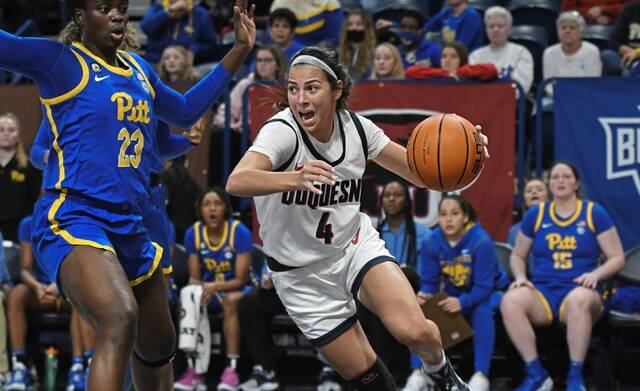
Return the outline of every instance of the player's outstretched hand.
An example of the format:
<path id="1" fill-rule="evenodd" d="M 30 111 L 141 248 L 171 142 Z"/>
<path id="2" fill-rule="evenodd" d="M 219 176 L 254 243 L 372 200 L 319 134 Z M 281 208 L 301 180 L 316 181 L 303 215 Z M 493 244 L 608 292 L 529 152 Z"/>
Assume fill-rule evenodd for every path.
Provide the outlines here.
<path id="1" fill-rule="evenodd" d="M 236 0 L 233 8 L 234 12 L 233 18 L 233 22 L 235 38 L 235 43 L 241 45 L 246 45 L 250 51 L 254 46 L 256 39 L 256 27 L 253 18 L 255 10 L 255 4 L 252 4 L 250 8 L 248 8 L 248 0 Z"/>
<path id="2" fill-rule="evenodd" d="M 580 276 L 575 278 L 574 281 L 576 283 L 587 288 L 594 289 L 596 289 L 599 279 L 595 272 L 588 272 L 590 273 L 585 273 Z"/>
<path id="3" fill-rule="evenodd" d="M 205 117 L 203 117 L 198 120 L 196 124 L 192 126 L 189 132 L 183 132 L 183 136 L 187 138 L 193 145 L 199 145 L 202 139 L 205 127 Z"/>
<path id="4" fill-rule="evenodd" d="M 298 177 L 297 178 L 297 188 L 301 190 L 308 190 L 318 195 L 322 194 L 322 191 L 314 186 L 314 184 L 322 183 L 330 185 L 334 185 L 335 181 L 333 175 L 333 167 L 324 161 L 316 160 L 311 160 L 301 167 L 296 169 Z"/>
<path id="5" fill-rule="evenodd" d="M 476 130 L 479 132 L 484 148 L 484 152 L 485 158 L 490 158 L 490 155 L 488 150 L 489 140 L 487 136 L 481 132 L 482 127 L 480 126 L 482 125 L 475 125 Z"/>

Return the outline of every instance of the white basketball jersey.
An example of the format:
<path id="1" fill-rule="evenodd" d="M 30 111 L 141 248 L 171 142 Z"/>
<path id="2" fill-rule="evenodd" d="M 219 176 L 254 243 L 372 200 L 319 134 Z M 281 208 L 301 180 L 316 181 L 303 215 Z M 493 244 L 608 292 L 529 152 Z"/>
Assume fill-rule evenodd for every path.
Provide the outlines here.
<path id="1" fill-rule="evenodd" d="M 292 171 L 302 168 L 309 160 L 322 160 L 334 167 L 335 185 L 317 184 L 323 193 L 318 195 L 306 190 L 299 190 L 254 197 L 264 252 L 282 264 L 295 267 L 307 265 L 337 255 L 343 251 L 356 234 L 360 223 L 360 202 L 362 187 L 362 178 L 368 159 L 376 157 L 390 140 L 381 129 L 367 119 L 345 110 L 338 111 L 331 140 L 319 147 L 295 120 L 290 110 L 286 108 L 266 122 L 250 150 L 268 155 L 273 165 L 273 171 Z M 332 159 L 328 158 L 329 153 L 321 154 L 317 149 L 331 150 Z"/>

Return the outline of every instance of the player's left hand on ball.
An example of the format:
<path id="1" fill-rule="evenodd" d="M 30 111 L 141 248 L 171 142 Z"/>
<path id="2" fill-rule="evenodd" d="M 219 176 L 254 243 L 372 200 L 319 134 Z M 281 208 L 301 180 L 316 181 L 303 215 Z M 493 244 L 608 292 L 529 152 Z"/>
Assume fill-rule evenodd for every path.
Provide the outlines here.
<path id="1" fill-rule="evenodd" d="M 192 126 L 189 132 L 183 132 L 183 136 L 187 138 L 193 145 L 199 145 L 202 140 L 203 135 L 205 128 L 205 121 L 204 117 L 198 120 L 196 124 Z"/>
<path id="2" fill-rule="evenodd" d="M 481 132 L 482 127 L 480 126 L 482 125 L 475 125 L 476 130 L 478 131 L 481 137 L 484 148 L 484 152 L 485 158 L 490 158 L 490 155 L 488 151 L 488 147 L 489 141 L 487 136 Z"/>

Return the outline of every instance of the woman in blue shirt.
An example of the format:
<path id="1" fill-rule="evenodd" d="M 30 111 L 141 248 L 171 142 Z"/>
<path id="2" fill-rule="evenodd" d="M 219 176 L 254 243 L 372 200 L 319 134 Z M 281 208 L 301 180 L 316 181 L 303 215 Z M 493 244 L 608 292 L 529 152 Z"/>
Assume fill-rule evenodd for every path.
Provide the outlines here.
<path id="1" fill-rule="evenodd" d="M 440 291 L 441 281 L 444 280 L 444 291 L 449 297 L 437 304 L 445 311 L 452 313 L 461 312 L 471 323 L 474 333 L 473 339 L 474 349 L 474 364 L 475 372 L 468 385 L 474 391 L 489 390 L 489 370 L 495 342 L 495 327 L 494 314 L 498 307 L 503 293 L 498 290 L 508 284 L 508 278 L 498 263 L 494 243 L 488 234 L 476 221 L 476 214 L 471 204 L 459 195 L 445 195 L 440 202 L 439 209 L 438 227 L 434 230 L 422 249 L 421 259 L 422 281 L 418 299 L 423 304 L 428 296 Z"/>
<path id="2" fill-rule="evenodd" d="M 567 379 L 567 390 L 574 391 L 585 390 L 582 369 L 590 341 L 592 325 L 603 312 L 603 304 L 598 287 L 598 282 L 615 275 L 624 265 L 624 255 L 620 239 L 612 220 L 605 210 L 595 203 L 584 201 L 578 196 L 580 187 L 578 170 L 570 163 L 559 160 L 551 166 L 549 188 L 553 201 L 538 204 L 529 209 L 522 221 L 510 263 L 515 280 L 502 301 L 501 310 L 504 323 L 510 337 L 526 364 L 526 379 L 516 390 L 552 390 L 553 381 L 538 359 L 534 326 L 546 326 L 557 320 L 567 325 L 567 340 L 571 362 Z M 529 279 L 526 272 L 525 260 L 531 249 L 533 256 L 532 268 Z M 607 258 L 603 264 L 598 265 L 598 258 L 601 252 Z"/>

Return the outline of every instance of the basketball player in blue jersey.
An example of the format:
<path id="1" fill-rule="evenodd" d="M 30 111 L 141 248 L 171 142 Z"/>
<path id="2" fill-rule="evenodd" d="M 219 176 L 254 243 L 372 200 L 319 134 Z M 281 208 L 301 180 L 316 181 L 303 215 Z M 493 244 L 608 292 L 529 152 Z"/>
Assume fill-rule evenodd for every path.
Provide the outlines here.
<path id="1" fill-rule="evenodd" d="M 470 322 L 473 328 L 474 362 L 475 373 L 468 382 L 472 391 L 489 391 L 489 373 L 495 341 L 495 326 L 494 313 L 498 310 L 502 294 L 501 290 L 507 289 L 510 281 L 506 273 L 498 264 L 494 242 L 488 234 L 476 221 L 476 214 L 471 204 L 459 195 L 445 195 L 440 202 L 438 210 L 438 226 L 427 240 L 421 251 L 421 269 L 422 279 L 421 290 L 417 295 L 422 305 L 429 295 L 439 292 L 444 279 L 443 291 L 449 296 L 437 304 L 445 311 L 451 313 L 461 312 Z"/>
<path id="2" fill-rule="evenodd" d="M 624 254 L 618 233 L 608 213 L 596 203 L 581 200 L 579 196 L 580 183 L 578 171 L 571 163 L 560 161 L 551 166 L 549 188 L 553 201 L 537 204 L 528 210 L 522 221 L 510 262 L 515 281 L 505 295 L 501 305 L 502 315 L 507 332 L 526 364 L 526 378 L 517 391 L 541 390 L 548 391 L 553 388 L 553 382 L 547 371 L 542 367 L 537 354 L 534 326 L 545 326 L 556 320 L 566 324 L 570 363 L 566 389 L 572 391 L 585 390 L 582 369 L 589 345 L 593 324 L 603 312 L 603 304 L 599 282 L 611 277 L 624 266 Z M 533 255 L 532 270 L 527 274 L 525 259 L 531 249 Z M 606 259 L 604 263 L 598 265 L 598 257 L 602 253 Z"/>
<path id="3" fill-rule="evenodd" d="M 22 38 L 0 31 L 0 68 L 25 74 L 38 84 L 45 117 L 51 126 L 53 151 L 45 168 L 44 194 L 36 206 L 33 219 L 33 242 L 38 261 L 63 294 L 96 330 L 96 348 L 90 371 L 88 389 L 114 390 L 123 388 L 125 366 L 133 353 L 134 380 L 137 391 L 172 389 L 173 379 L 171 364 L 176 340 L 169 311 L 165 283 L 159 266 L 162 250 L 150 241 L 141 217 L 150 206 L 146 189 L 149 181 L 150 159 L 147 144 L 151 142 L 153 121 L 159 119 L 180 127 L 189 127 L 199 119 L 215 100 L 251 50 L 255 41 L 255 26 L 245 1 L 238 0 L 234 8 L 235 45 L 217 67 L 183 96 L 162 83 L 151 66 L 135 54 L 118 50 L 126 34 L 128 0 L 66 0 L 78 33 L 76 42 L 68 45 L 44 39 Z"/>
<path id="4" fill-rule="evenodd" d="M 240 351 L 240 324 L 237 306 L 249 281 L 251 266 L 252 234 L 246 226 L 231 217 L 232 211 L 229 198 L 222 188 L 214 188 L 203 190 L 197 201 L 197 209 L 200 220 L 186 231 L 184 237 L 184 245 L 189 255 L 188 262 L 190 279 L 188 283 L 202 285 L 202 301 L 213 312 L 223 311 L 223 327 L 228 363 L 220 379 L 218 390 L 237 390 L 239 383 L 237 368 L 237 361 Z M 187 370 L 175 384 L 175 389 L 190 390 L 204 382 L 204 375 L 197 372 L 193 359 L 189 357 Z M 184 329 L 181 322 L 180 331 Z M 185 295 L 181 293 L 181 301 Z"/>
<path id="5" fill-rule="evenodd" d="M 424 317 L 410 284 L 376 232 L 368 216 L 360 212 L 360 197 L 362 177 L 369 159 L 420 187 L 426 185 L 408 166 L 405 148 L 391 141 L 373 122 L 345 109 L 352 82 L 334 52 L 310 46 L 297 53 L 289 69 L 286 98 L 282 103 L 286 107 L 266 122 L 251 147 L 234 169 L 227 182 L 227 190 L 233 195 L 254 197 L 261 237 L 275 288 L 287 311 L 305 336 L 340 375 L 359 391 L 396 390 L 396 385 L 385 364 L 377 357 L 356 317 L 356 299 L 380 318 L 393 336 L 421 358 L 423 371 L 434 381 L 438 390 L 470 390 L 458 376 L 445 356 L 437 326 Z"/>

